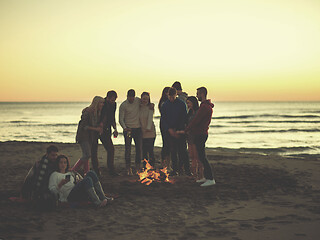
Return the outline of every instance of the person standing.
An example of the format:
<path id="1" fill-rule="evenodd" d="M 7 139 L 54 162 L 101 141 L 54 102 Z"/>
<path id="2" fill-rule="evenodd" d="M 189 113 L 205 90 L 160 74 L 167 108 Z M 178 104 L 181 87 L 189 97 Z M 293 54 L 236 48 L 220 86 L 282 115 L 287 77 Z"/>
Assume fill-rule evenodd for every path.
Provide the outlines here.
<path id="1" fill-rule="evenodd" d="M 208 129 L 211 121 L 213 110 L 214 104 L 211 103 L 210 99 L 207 99 L 207 90 L 204 86 L 197 89 L 197 99 L 201 102 L 200 107 L 192 121 L 188 125 L 185 130 L 186 133 L 192 133 L 194 136 L 194 141 L 198 154 L 199 159 L 203 165 L 204 169 L 204 178 L 196 181 L 199 183 L 203 183 L 199 186 L 205 187 L 214 185 L 215 181 L 213 177 L 213 173 L 210 165 L 207 159 L 205 151 L 205 143 L 208 138 Z"/>
<path id="2" fill-rule="evenodd" d="M 176 132 L 185 129 L 186 119 L 187 113 L 185 105 L 181 100 L 177 99 L 177 90 L 172 87 L 169 90 L 168 98 L 169 100 L 164 103 L 162 107 L 162 118 L 163 128 L 169 140 L 170 150 L 173 170 L 171 175 L 177 175 L 178 171 L 182 174 L 182 166 L 184 166 L 185 173 L 191 177 L 189 158 L 187 151 L 186 140 L 185 135 L 180 135 Z"/>
<path id="3" fill-rule="evenodd" d="M 199 160 L 197 150 L 194 141 L 194 133 L 190 132 L 187 135 L 188 150 L 190 158 L 191 158 L 191 166 L 192 172 L 194 177 L 198 180 L 203 178 L 203 169 L 202 164 Z M 199 106 L 197 98 L 193 96 L 191 96 L 187 98 L 188 113 L 187 116 L 187 124 L 188 124 L 192 121 L 196 114 L 199 108 Z"/>
<path id="4" fill-rule="evenodd" d="M 133 138 L 135 145 L 135 152 L 136 154 L 135 159 L 135 163 L 136 171 L 140 170 L 142 145 L 142 136 L 140 120 L 140 99 L 137 97 L 135 97 L 135 91 L 131 88 L 127 93 L 127 99 L 120 105 L 119 112 L 119 123 L 123 129 L 123 133 L 125 141 L 125 158 L 127 174 L 132 176 L 131 161 L 131 144 Z"/>
<path id="5" fill-rule="evenodd" d="M 114 129 L 113 136 L 116 138 L 118 135 L 115 118 L 116 106 L 117 93 L 113 90 L 108 91 L 105 99 L 105 103 L 102 109 L 100 119 L 100 126 L 103 130 L 101 135 L 99 135 L 99 138 L 103 145 L 103 146 L 107 153 L 107 166 L 110 176 L 120 176 L 115 170 L 114 163 L 114 153 L 115 151 L 113 143 L 112 138 L 111 130 Z M 99 165 L 98 160 L 98 139 L 95 139 L 92 146 L 91 157 L 93 165 L 97 166 Z"/>
<path id="6" fill-rule="evenodd" d="M 182 87 L 180 82 L 178 81 L 177 81 L 173 83 L 172 87 L 174 87 L 177 91 L 177 99 L 178 99 L 182 101 L 186 104 L 187 98 L 188 98 L 188 94 L 187 93 L 182 91 Z"/>
<path id="7" fill-rule="evenodd" d="M 76 142 L 79 143 L 82 151 L 82 156 L 75 164 L 72 168 L 72 171 L 78 171 L 83 165 L 84 175 L 89 171 L 89 160 L 91 156 L 91 151 L 93 142 L 98 140 L 98 135 L 102 133 L 102 129 L 99 125 L 100 114 L 104 104 L 104 99 L 99 96 L 95 96 L 92 101 L 90 106 L 83 109 L 81 119 L 79 122 L 76 137 Z M 100 171 L 97 162 L 92 161 L 93 170 L 100 176 Z"/>
<path id="8" fill-rule="evenodd" d="M 170 147 L 168 138 L 168 134 L 165 134 L 165 131 L 163 127 L 162 107 L 164 103 L 168 100 L 168 92 L 170 88 L 171 87 L 165 87 L 162 92 L 161 98 L 160 98 L 159 102 L 158 107 L 160 114 L 160 130 L 162 139 L 162 143 L 161 156 L 162 167 L 167 167 L 168 172 L 172 171 L 170 160 Z"/>
<path id="9" fill-rule="evenodd" d="M 149 107 L 152 105 L 150 101 L 150 94 L 147 92 L 143 92 L 141 95 L 140 117 L 140 121 L 142 133 L 142 147 L 143 159 L 149 160 L 149 162 L 154 168 L 155 164 L 154 149 L 154 144 L 156 136 L 156 132 L 155 127 L 153 120 L 154 111 L 154 107 Z"/>

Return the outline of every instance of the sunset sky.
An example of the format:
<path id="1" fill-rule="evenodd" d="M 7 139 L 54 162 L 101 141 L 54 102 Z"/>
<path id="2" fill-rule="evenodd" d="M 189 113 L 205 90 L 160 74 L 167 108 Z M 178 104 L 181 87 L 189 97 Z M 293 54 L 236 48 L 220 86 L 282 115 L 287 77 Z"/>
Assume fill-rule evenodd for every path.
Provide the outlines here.
<path id="1" fill-rule="evenodd" d="M 128 89 L 134 88 L 139 95 L 143 91 L 149 91 L 154 99 L 158 99 L 163 87 L 172 85 L 173 81 L 180 81 L 184 90 L 194 96 L 196 87 L 205 86 L 209 89 L 209 97 L 219 101 L 320 101 L 320 0 L 314 0 L 184 0 L 109 0 L 93 0 L 89 1 L 73 0 L 52 1 L 40 0 L 1 0 L 0 5 L 0 101 L 90 101 L 94 95 L 104 96 L 108 90 L 115 89 L 123 100 Z"/>

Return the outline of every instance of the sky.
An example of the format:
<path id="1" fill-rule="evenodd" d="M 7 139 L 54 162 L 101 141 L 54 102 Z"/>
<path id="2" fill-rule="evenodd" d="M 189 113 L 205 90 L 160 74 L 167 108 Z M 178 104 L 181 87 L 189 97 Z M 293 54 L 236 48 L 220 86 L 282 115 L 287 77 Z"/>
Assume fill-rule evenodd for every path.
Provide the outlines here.
<path id="1" fill-rule="evenodd" d="M 190 95 L 195 95 L 196 87 L 207 86 L 209 97 L 217 101 L 320 101 L 320 1 L 316 0 L 172 0 L 93 0 L 89 1 L 81 0 L 0 0 L 0 101 L 89 101 L 96 95 L 104 96 L 108 90 L 116 90 L 121 100 L 125 98 L 127 90 L 133 88 L 139 96 L 144 91 L 151 92 L 151 99 L 158 100 L 164 87 L 171 86 L 174 81 L 180 81 L 184 90 Z"/>

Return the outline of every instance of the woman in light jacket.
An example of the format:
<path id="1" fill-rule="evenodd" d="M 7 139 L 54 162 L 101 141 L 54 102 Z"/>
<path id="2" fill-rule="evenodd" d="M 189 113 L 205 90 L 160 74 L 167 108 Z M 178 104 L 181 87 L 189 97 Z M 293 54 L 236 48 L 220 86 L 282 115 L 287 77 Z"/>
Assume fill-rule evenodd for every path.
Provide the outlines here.
<path id="1" fill-rule="evenodd" d="M 140 117 L 140 121 L 142 133 L 142 146 L 143 158 L 149 161 L 150 164 L 154 167 L 155 163 L 154 152 L 154 144 L 156 136 L 156 132 L 155 127 L 153 120 L 154 111 L 154 107 L 149 107 L 153 105 L 150 101 L 150 94 L 147 92 L 143 92 L 141 95 Z"/>
<path id="2" fill-rule="evenodd" d="M 83 179 L 77 179 L 74 172 L 69 172 L 69 162 L 68 158 L 64 155 L 58 155 L 56 162 L 56 170 L 50 175 L 49 182 L 49 189 L 52 193 L 56 195 L 57 199 L 61 202 L 73 202 L 86 201 L 90 200 L 92 202 L 98 207 L 102 207 L 106 205 L 109 200 L 113 200 L 112 198 L 106 197 L 99 180 L 95 172 L 90 170 Z"/>
<path id="3" fill-rule="evenodd" d="M 102 134 L 102 127 L 98 123 L 103 105 L 104 105 L 104 99 L 99 96 L 95 96 L 92 101 L 90 106 L 83 109 L 81 119 L 79 122 L 77 132 L 76 138 L 76 142 L 79 143 L 82 151 L 82 156 L 76 163 L 72 168 L 72 171 L 77 171 L 83 166 L 84 173 L 87 173 L 89 170 L 89 160 L 91 156 L 91 150 L 93 141 L 98 138 L 98 134 Z M 92 162 L 93 170 L 100 176 L 99 166 L 98 168 L 98 162 Z"/>

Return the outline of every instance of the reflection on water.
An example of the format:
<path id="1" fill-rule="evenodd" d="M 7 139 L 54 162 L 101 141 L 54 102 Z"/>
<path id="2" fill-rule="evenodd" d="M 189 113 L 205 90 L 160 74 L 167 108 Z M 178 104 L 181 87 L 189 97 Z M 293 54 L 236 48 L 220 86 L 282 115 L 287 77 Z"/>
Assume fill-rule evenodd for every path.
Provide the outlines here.
<path id="1" fill-rule="evenodd" d="M 320 102 L 219 102 L 215 104 L 213 119 L 209 131 L 209 138 L 207 142 L 208 147 L 238 148 L 261 149 L 261 148 L 275 152 L 299 153 L 303 152 L 310 153 L 319 153 L 320 125 Z M 79 102 L 67 103 L 0 103 L 0 141 L 34 141 L 75 142 L 75 136 L 82 109 L 90 104 L 88 103 Z M 161 138 L 159 130 L 159 111 L 156 109 L 154 121 L 157 128 L 156 146 L 162 146 Z M 115 144 L 124 144 L 123 136 L 119 134 L 119 138 L 113 139 Z M 116 113 L 116 119 L 118 122 L 118 110 Z M 121 130 L 120 125 L 117 130 Z M 118 108 L 120 104 L 118 101 Z"/>

